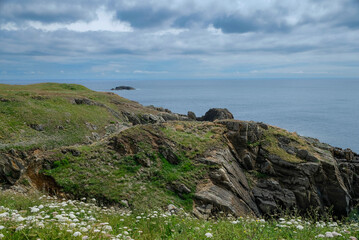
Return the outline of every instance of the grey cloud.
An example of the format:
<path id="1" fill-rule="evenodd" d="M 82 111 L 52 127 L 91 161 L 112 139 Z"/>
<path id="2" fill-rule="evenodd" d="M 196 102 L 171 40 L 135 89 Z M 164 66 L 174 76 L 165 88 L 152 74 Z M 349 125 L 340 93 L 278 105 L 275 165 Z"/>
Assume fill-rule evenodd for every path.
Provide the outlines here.
<path id="1" fill-rule="evenodd" d="M 123 9 L 117 10 L 117 18 L 120 20 L 128 22 L 134 27 L 139 28 L 143 28 L 156 27 L 160 26 L 165 22 L 171 18 L 172 18 L 173 14 L 173 12 L 167 9 L 157 9 L 153 8 L 150 6 L 144 7 L 146 6 L 139 6 L 133 8 L 127 9 Z"/>
<path id="2" fill-rule="evenodd" d="M 4 0 L 0 5 L 0 20 L 3 22 L 8 21 L 17 22 L 28 21 L 26 20 L 34 21 L 38 21 L 44 23 L 69 23 L 80 20 L 89 21 L 95 17 L 96 17 L 95 10 L 99 6 L 92 1 L 79 1 L 77 2 L 65 0 L 61 1 L 32 0 L 31 1 L 23 0 L 24 1 L 16 0 Z"/>
<path id="3" fill-rule="evenodd" d="M 207 24 L 208 26 L 208 23 L 200 13 L 192 13 L 192 14 L 180 16 L 176 18 L 173 22 L 172 26 L 182 28 L 187 28 L 195 26 L 203 26 Z"/>
<path id="4" fill-rule="evenodd" d="M 172 60 L 171 67 L 178 72 L 177 64 L 183 64 L 183 72 L 202 67 L 209 70 L 231 68 L 245 64 L 256 66 L 264 62 L 268 68 L 276 64 L 304 62 L 313 67 L 320 63 L 324 73 L 326 61 L 330 60 L 340 66 L 340 62 L 353 62 L 351 73 L 358 72 L 354 66 L 359 60 L 359 51 L 357 41 L 359 37 L 358 29 L 359 1 L 348 0 L 302 1 L 298 9 L 294 1 L 275 1 L 263 8 L 260 4 L 268 1 L 258 0 L 258 6 L 251 2 L 242 1 L 243 7 L 234 7 L 234 1 L 224 1 L 214 6 L 203 1 L 198 1 L 191 7 L 188 2 L 175 0 L 170 4 L 160 0 L 151 2 L 135 1 L 47 1 L 36 0 L 28 1 L 11 0 L 6 1 L 0 0 L 0 23 L 13 21 L 18 23 L 27 20 L 35 20 L 45 23 L 64 23 L 82 20 L 86 21 L 96 17 L 96 10 L 105 5 L 106 9 L 109 13 L 116 11 L 115 17 L 122 21 L 129 22 L 134 30 L 133 32 L 96 31 L 78 32 L 62 29 L 54 31 L 43 31 L 32 28 L 21 28 L 17 31 L 0 30 L 0 61 L 17 59 L 14 64 L 8 63 L 9 69 L 17 69 L 17 63 L 39 66 L 48 62 L 56 64 L 82 64 L 83 69 L 95 62 L 103 65 L 114 60 L 123 62 L 125 70 L 147 69 L 138 64 L 146 64 L 160 68 Z M 172 32 L 173 28 L 186 28 L 186 31 Z M 211 23 L 217 30 L 211 28 L 207 29 Z M 18 6 L 10 8 L 10 3 Z"/>
<path id="5" fill-rule="evenodd" d="M 240 13 L 222 16 L 218 18 L 213 20 L 213 26 L 217 28 L 221 28 L 224 33 L 241 33 L 261 31 L 268 32 L 287 32 L 291 29 L 286 22 L 280 19 L 280 15 L 270 15 L 266 13 L 261 11 L 257 11 L 252 15 L 248 16 L 244 16 Z"/>

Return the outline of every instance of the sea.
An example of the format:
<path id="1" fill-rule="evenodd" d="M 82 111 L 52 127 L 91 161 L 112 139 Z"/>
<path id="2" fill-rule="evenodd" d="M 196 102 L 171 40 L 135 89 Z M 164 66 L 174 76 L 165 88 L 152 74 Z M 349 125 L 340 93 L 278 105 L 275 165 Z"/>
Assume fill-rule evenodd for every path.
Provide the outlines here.
<path id="1" fill-rule="evenodd" d="M 21 81 L 15 80 L 0 80 L 0 83 L 15 84 L 29 84 L 43 82 L 57 82 L 81 84 L 95 91 L 109 91 L 114 87 L 124 85 L 133 87 L 137 90 L 131 91 L 126 90 L 118 91 L 112 91 L 121 96 L 138 102 L 146 106 L 152 105 L 169 109 L 173 112 L 184 114 L 192 110 L 197 116 L 201 116 L 211 108 L 226 108 L 234 115 L 235 119 L 257 121 L 277 126 L 302 135 L 316 138 L 333 146 L 344 148 L 350 148 L 354 151 L 359 153 L 359 79 L 310 79 L 239 79 L 237 80 L 60 80 L 42 81 L 26 80 Z"/>

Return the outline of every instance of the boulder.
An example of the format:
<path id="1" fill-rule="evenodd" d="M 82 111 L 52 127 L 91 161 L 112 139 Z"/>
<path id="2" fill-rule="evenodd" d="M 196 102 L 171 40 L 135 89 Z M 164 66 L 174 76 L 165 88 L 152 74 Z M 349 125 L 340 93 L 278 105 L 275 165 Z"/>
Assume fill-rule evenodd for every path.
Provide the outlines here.
<path id="1" fill-rule="evenodd" d="M 194 120 L 196 120 L 196 116 L 194 112 L 190 111 L 188 111 L 187 115 L 189 119 Z"/>
<path id="2" fill-rule="evenodd" d="M 213 109 L 209 109 L 205 114 L 205 115 L 199 118 L 197 118 L 197 120 L 202 121 L 211 121 L 227 119 L 232 119 L 234 118 L 231 112 L 229 112 L 229 110 L 225 108 L 211 108 Z"/>

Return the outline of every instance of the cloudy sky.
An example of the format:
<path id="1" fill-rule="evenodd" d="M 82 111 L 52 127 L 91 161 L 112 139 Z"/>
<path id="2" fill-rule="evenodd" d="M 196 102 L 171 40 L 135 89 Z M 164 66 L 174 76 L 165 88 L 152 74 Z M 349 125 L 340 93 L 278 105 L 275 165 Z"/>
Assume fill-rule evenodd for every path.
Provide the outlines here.
<path id="1" fill-rule="evenodd" d="M 145 0 L 116 1 L 112 0 L 0 0 L 0 80 L 19 79 L 205 79 L 209 78 L 222 79 L 257 78 L 357 78 L 359 74 L 359 0 L 221 0 L 200 0 L 196 1 L 178 0 Z"/>

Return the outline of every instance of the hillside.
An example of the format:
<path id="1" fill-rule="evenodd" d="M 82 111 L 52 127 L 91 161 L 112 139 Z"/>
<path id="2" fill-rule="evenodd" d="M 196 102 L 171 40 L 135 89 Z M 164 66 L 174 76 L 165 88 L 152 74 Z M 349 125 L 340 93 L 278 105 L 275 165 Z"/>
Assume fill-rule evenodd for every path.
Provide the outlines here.
<path id="1" fill-rule="evenodd" d="M 24 86 L 0 85 L 0 180 L 3 188 L 27 192 L 35 189 L 71 199 L 95 198 L 102 204 L 119 206 L 142 212 L 149 208 L 167 208 L 169 204 L 180 207 L 200 218 L 208 218 L 226 212 L 238 217 L 247 215 L 257 217 L 267 216 L 277 212 L 298 210 L 302 213 L 312 210 L 324 213 L 330 207 L 336 216 L 347 216 L 359 202 L 359 156 L 351 150 L 336 148 L 315 139 L 303 137 L 279 128 L 262 123 L 233 120 L 228 110 L 214 109 L 201 118 L 176 114 L 161 108 L 147 107 L 110 93 L 95 92 L 79 85 L 46 83 Z"/>
<path id="2" fill-rule="evenodd" d="M 51 149 L 55 147 L 86 143 L 98 140 L 103 137 L 127 126 L 129 122 L 144 123 L 155 119 L 150 118 L 160 113 L 157 110 L 145 107 L 135 102 L 123 98 L 113 93 L 102 93 L 92 91 L 80 85 L 70 84 L 43 83 L 45 84 L 23 85 L 0 85 L 0 141 L 0 150 L 15 148 L 24 150 L 37 148 L 46 149 Z"/>

